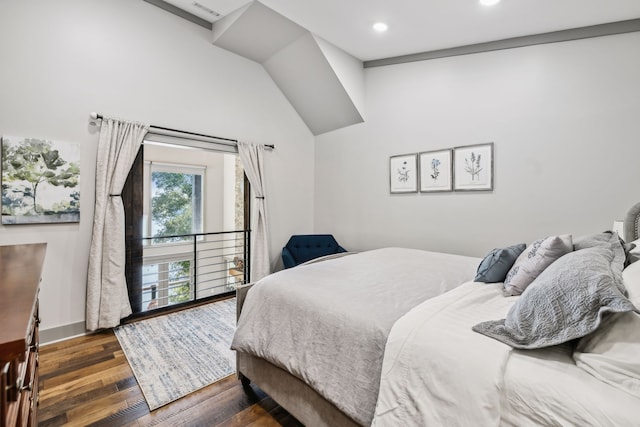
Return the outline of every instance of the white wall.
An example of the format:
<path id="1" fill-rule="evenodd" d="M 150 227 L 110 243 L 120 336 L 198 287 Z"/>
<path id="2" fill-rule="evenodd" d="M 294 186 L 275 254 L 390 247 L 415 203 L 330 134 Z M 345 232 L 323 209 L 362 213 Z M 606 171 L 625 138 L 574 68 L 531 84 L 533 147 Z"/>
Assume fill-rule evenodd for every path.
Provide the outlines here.
<path id="1" fill-rule="evenodd" d="M 590 233 L 611 228 L 614 219 L 622 219 L 628 208 L 640 200 L 640 33 L 627 34 L 365 69 L 365 100 L 366 122 L 316 137 L 315 231 L 332 232 L 347 249 L 360 250 L 386 246 L 401 246 L 481 256 L 494 247 L 538 238 L 554 233 Z M 389 156 L 487 142 L 495 142 L 495 190 L 491 193 L 458 193 L 395 195 L 389 193 Z"/>
<path id="2" fill-rule="evenodd" d="M 276 264 L 281 247 L 292 233 L 311 230 L 313 223 L 313 136 L 260 65 L 213 46 L 210 32 L 140 0 L 55 0 L 0 2 L 0 134 L 79 142 L 81 145 L 81 220 L 79 224 L 16 226 L 0 226 L 0 244 L 48 242 L 48 249 L 41 286 L 40 303 L 43 330 L 84 322 L 86 275 L 93 214 L 97 129 L 89 125 L 88 116 L 91 111 L 173 128 L 276 145 L 276 150 L 266 154 L 267 185 L 270 196 L 267 203 L 271 215 L 272 259 Z"/>

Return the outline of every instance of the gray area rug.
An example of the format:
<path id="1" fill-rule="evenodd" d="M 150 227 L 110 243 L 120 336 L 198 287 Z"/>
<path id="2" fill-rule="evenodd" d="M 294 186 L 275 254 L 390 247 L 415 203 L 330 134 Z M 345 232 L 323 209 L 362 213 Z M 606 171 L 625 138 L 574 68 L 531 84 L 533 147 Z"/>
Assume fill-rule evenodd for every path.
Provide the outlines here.
<path id="1" fill-rule="evenodd" d="M 232 374 L 235 372 L 235 354 L 230 347 L 236 324 L 236 299 L 226 300 L 120 326 L 113 330 L 123 349 L 126 357 L 141 388 L 150 410 L 156 409 Z"/>

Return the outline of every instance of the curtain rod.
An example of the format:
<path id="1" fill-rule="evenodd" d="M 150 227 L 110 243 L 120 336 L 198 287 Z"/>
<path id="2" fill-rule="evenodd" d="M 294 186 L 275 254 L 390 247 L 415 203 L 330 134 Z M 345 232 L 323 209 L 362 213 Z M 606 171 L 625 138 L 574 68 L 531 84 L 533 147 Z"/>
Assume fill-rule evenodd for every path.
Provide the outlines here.
<path id="1" fill-rule="evenodd" d="M 150 125 L 150 128 L 184 134 L 209 138 L 236 143 L 234 144 L 226 144 L 229 145 L 236 145 L 239 140 L 227 138 L 214 136 L 198 133 L 170 128 L 153 125 Z M 103 120 L 103 115 L 93 112 L 90 115 L 91 118 L 95 120 Z M 264 147 L 272 150 L 275 149 L 275 145 L 271 144 L 264 144 Z"/>

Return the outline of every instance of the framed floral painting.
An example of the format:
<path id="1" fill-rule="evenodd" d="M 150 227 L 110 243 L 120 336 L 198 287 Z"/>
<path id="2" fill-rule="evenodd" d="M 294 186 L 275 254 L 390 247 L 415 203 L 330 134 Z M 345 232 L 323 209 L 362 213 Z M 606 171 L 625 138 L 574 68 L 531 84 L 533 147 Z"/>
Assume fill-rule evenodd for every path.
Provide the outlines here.
<path id="1" fill-rule="evenodd" d="M 457 147 L 453 148 L 454 154 L 454 191 L 493 191 L 493 143 L 481 144 Z"/>
<path id="2" fill-rule="evenodd" d="M 442 150 L 423 152 L 419 153 L 420 187 L 420 192 L 443 192 L 452 191 L 453 178 L 452 167 L 452 149 L 446 149 Z"/>
<path id="3" fill-rule="evenodd" d="M 418 170 L 417 154 L 409 154 L 407 155 L 399 155 L 390 157 L 390 189 L 391 193 L 412 193 L 417 192 Z"/>

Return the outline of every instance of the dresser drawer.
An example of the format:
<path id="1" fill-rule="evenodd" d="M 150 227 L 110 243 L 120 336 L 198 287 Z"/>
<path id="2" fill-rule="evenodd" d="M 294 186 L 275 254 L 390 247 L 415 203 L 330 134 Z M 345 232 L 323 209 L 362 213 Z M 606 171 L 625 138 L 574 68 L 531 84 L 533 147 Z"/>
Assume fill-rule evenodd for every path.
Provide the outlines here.
<path id="1" fill-rule="evenodd" d="M 0 427 L 6 427 L 36 425 L 35 413 L 38 391 L 38 367 L 39 361 L 38 328 L 36 322 L 33 335 L 23 356 L 4 364 L 0 373 L 1 377 L 0 392 Z"/>
<path id="2" fill-rule="evenodd" d="M 0 388 L 0 413 L 3 415 L 0 419 L 0 427 L 12 427 L 17 425 L 18 414 L 20 402 L 20 394 L 17 386 L 20 384 L 18 380 L 19 376 L 15 373 L 20 371 L 27 364 L 20 363 L 17 359 L 3 365 L 1 373 Z"/>
<path id="3" fill-rule="evenodd" d="M 0 326 L 0 400 L 0 427 L 37 426 L 39 333 L 38 296 L 40 281 L 47 244 L 20 245 L 0 246 Z"/>
<path id="4" fill-rule="evenodd" d="M 8 396 L 7 389 L 9 381 L 9 374 L 10 364 L 5 362 L 0 368 L 0 426 L 4 426 L 5 422 L 8 418 L 9 401 Z"/>
<path id="5" fill-rule="evenodd" d="M 32 350 L 29 355 L 25 375 L 22 386 L 19 392 L 20 394 L 20 403 L 18 415 L 18 425 L 28 425 L 29 416 L 32 411 L 33 407 L 32 403 L 37 395 L 38 381 L 37 375 L 38 353 Z M 35 345 L 34 348 L 38 348 Z"/>

